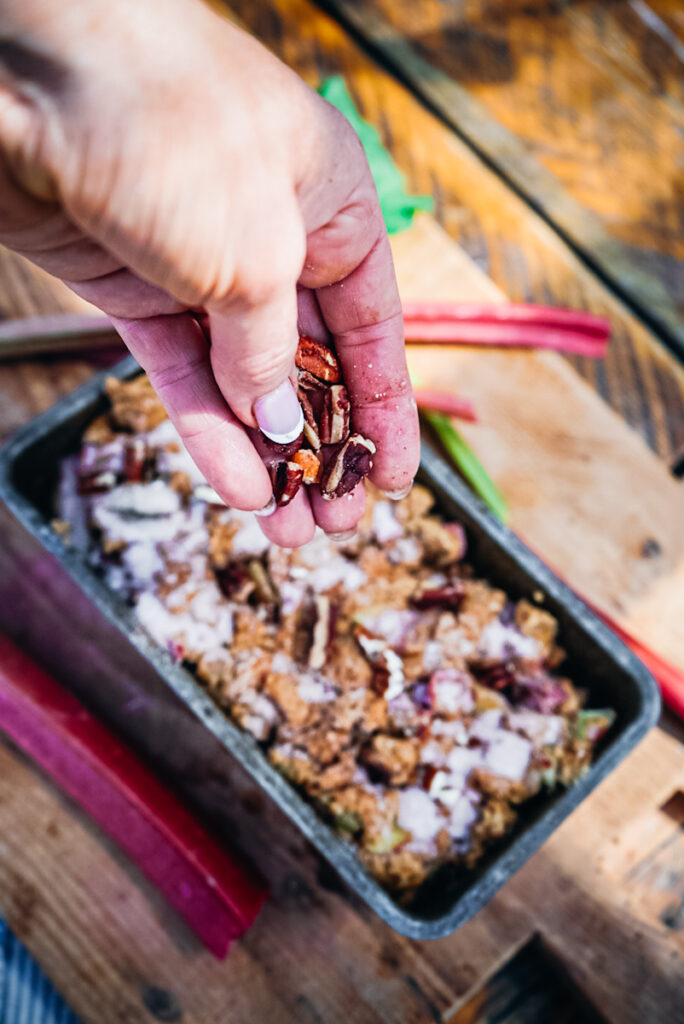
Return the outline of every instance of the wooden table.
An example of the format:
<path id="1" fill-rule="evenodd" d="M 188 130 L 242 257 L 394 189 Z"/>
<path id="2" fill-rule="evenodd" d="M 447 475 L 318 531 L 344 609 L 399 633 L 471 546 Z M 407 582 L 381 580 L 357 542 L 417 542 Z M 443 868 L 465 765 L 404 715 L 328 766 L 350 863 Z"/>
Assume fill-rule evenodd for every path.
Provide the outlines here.
<path id="1" fill-rule="evenodd" d="M 684 976 L 684 754 L 677 725 L 665 721 L 480 914 L 453 937 L 428 944 L 398 937 L 353 897 L 296 831 L 238 770 L 235 776 L 234 838 L 267 875 L 273 894 L 255 927 L 222 965 L 203 952 L 132 866 L 8 744 L 0 744 L 0 910 L 87 1024 L 165 1020 L 196 1024 L 272 1022 L 472 1022 L 493 1019 L 526 1022 L 574 1021 L 669 1022 L 681 1019 Z M 364 115 L 377 125 L 414 191 L 433 193 L 440 225 L 511 299 L 563 303 L 611 315 L 615 337 L 605 364 L 573 359 L 572 364 L 663 460 L 670 461 L 684 444 L 684 371 L 671 350 L 682 330 L 678 268 L 676 125 L 678 94 L 672 54 L 683 29 L 676 3 L 504 4 L 328 0 L 326 6 L 345 15 L 346 29 L 305 0 L 232 0 L 231 9 L 260 37 L 313 84 L 325 74 L 343 72 Z M 82 359 L 24 360 L 0 366 L 0 436 L 7 434 L 88 377 L 93 367 Z M 79 300 L 22 261 L 4 253 L 0 255 L 0 310 L 6 317 L 80 307 Z M 648 126 L 653 145 L 633 141 L 641 126 Z M 598 102 L 609 82 L 614 84 L 609 103 Z"/>

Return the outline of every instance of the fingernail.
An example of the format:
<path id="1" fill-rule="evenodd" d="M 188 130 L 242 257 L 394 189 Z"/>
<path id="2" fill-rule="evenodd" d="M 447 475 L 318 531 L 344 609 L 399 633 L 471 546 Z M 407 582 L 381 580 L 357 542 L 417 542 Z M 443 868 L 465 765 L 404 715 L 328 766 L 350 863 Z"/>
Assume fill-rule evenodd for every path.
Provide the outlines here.
<path id="1" fill-rule="evenodd" d="M 393 491 L 383 491 L 385 497 L 391 500 L 398 501 L 406 497 L 410 492 L 413 485 L 413 480 L 407 487 Z"/>
<path id="2" fill-rule="evenodd" d="M 267 517 L 271 515 L 275 512 L 276 508 L 276 503 L 274 497 L 272 496 L 268 503 L 261 509 L 255 511 L 254 515 L 258 517 Z"/>
<path id="3" fill-rule="evenodd" d="M 254 405 L 254 414 L 260 429 L 264 435 L 273 441 L 280 444 L 286 444 L 296 440 L 302 431 L 304 423 L 302 410 L 291 382 L 287 379 L 278 388 L 257 400 Z"/>
<path id="4" fill-rule="evenodd" d="M 225 506 L 226 504 L 216 491 L 207 484 L 196 485 L 194 489 L 193 494 L 196 499 L 211 504 Z"/>
<path id="5" fill-rule="evenodd" d="M 346 542 L 356 537 L 358 532 L 356 528 L 345 531 L 337 532 L 331 532 L 327 534 L 328 539 L 334 542 Z"/>

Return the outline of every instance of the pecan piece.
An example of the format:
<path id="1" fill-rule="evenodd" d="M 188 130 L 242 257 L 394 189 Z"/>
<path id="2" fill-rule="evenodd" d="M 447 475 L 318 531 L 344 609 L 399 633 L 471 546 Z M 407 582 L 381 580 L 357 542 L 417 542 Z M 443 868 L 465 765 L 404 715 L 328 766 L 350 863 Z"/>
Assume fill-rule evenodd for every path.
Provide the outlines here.
<path id="1" fill-rule="evenodd" d="M 350 424 L 351 406 L 348 391 L 344 385 L 333 385 L 324 393 L 320 427 L 320 438 L 322 443 L 327 444 L 341 443 L 347 440 L 350 430 Z"/>
<path id="2" fill-rule="evenodd" d="M 327 385 L 307 370 L 298 369 L 297 376 L 299 389 L 309 391 L 324 391 Z"/>
<path id="3" fill-rule="evenodd" d="M 339 382 L 341 374 L 340 367 L 335 353 L 321 342 L 307 336 L 301 336 L 299 340 L 295 361 L 298 368 L 329 384 L 334 384 Z"/>
<path id="4" fill-rule="evenodd" d="M 250 575 L 248 567 L 244 562 L 228 562 L 225 566 L 213 569 L 217 583 L 223 595 L 230 600 L 234 600 L 238 602 L 246 602 L 248 598 L 254 589 L 254 582 Z"/>
<path id="5" fill-rule="evenodd" d="M 332 611 L 329 598 L 323 595 L 315 595 L 310 593 L 308 599 L 302 605 L 299 612 L 294 639 L 294 656 L 296 661 L 316 670 L 320 669 L 324 666 L 330 641 Z"/>
<path id="6" fill-rule="evenodd" d="M 317 455 L 312 451 L 305 449 L 300 449 L 293 457 L 293 462 L 300 466 L 303 472 L 302 482 L 307 485 L 316 483 L 320 474 L 320 461 Z"/>
<path id="7" fill-rule="evenodd" d="M 379 734 L 366 743 L 360 753 L 360 760 L 373 776 L 385 784 L 404 785 L 410 782 L 417 768 L 419 751 L 417 741 L 413 739 L 391 737 Z"/>
<path id="8" fill-rule="evenodd" d="M 311 402 L 305 390 L 300 387 L 298 390 L 298 396 L 304 418 L 304 424 L 303 433 L 311 448 L 316 452 L 320 451 L 321 443 L 318 425 L 316 420 Z"/>
<path id="9" fill-rule="evenodd" d="M 322 496 L 328 500 L 340 497 L 348 493 L 363 479 L 370 473 L 373 463 L 373 456 L 376 450 L 375 446 L 372 441 L 359 434 L 352 434 L 337 452 L 327 468 L 321 486 Z"/>
<path id="10" fill-rule="evenodd" d="M 261 562 L 257 559 L 252 559 L 248 565 L 248 573 L 255 585 L 257 599 L 261 602 L 275 604 L 278 600 L 278 596 L 265 568 Z"/>
<path id="11" fill-rule="evenodd" d="M 297 463 L 290 461 L 279 461 L 272 469 L 273 493 L 277 506 L 282 507 L 288 504 L 296 494 L 302 482 L 303 476 L 303 470 Z"/>

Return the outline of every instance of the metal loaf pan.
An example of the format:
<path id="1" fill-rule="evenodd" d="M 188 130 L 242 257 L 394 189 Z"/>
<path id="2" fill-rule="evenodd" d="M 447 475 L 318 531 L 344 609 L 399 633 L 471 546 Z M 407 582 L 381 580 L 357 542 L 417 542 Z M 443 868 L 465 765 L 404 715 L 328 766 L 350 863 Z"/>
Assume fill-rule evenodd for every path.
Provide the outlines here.
<path id="1" fill-rule="evenodd" d="M 0 496 L 5 506 L 0 516 L 0 624 L 75 691 L 199 802 L 235 769 L 234 757 L 360 896 L 398 932 L 423 940 L 450 934 L 475 914 L 645 735 L 657 719 L 660 703 L 656 686 L 642 663 L 510 532 L 493 519 L 448 466 L 430 447 L 424 445 L 419 479 L 435 492 L 442 512 L 464 523 L 469 541 L 469 560 L 478 572 L 516 597 L 542 590 L 545 606 L 559 619 L 561 643 L 568 652 L 567 672 L 587 692 L 590 707 L 613 706 L 618 716 L 586 776 L 571 789 L 535 798 L 521 807 L 517 825 L 472 871 L 444 870 L 423 886 L 409 906 L 401 906 L 364 871 L 351 845 L 337 836 L 284 778 L 274 770 L 253 738 L 239 730 L 211 701 L 192 675 L 137 630 L 132 610 L 104 586 L 79 554 L 66 548 L 49 524 L 60 458 L 77 448 L 84 426 L 106 408 L 102 373 L 19 432 L 0 452 Z M 111 372 L 125 380 L 139 371 L 130 357 Z"/>

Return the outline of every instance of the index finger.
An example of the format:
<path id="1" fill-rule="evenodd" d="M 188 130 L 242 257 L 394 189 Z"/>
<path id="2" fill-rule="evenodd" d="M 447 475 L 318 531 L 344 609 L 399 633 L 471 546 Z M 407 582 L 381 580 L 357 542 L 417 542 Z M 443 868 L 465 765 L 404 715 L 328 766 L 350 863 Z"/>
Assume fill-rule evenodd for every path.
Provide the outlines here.
<path id="1" fill-rule="evenodd" d="M 371 478 L 373 483 L 391 496 L 405 491 L 410 487 L 418 467 L 420 455 L 418 411 L 413 396 L 406 362 L 402 312 L 388 237 L 381 222 L 374 244 L 361 263 L 343 279 L 316 292 L 321 311 L 334 340 L 352 402 L 354 429 L 373 441 L 377 448 Z M 368 231 L 368 224 L 359 224 L 359 230 Z"/>

